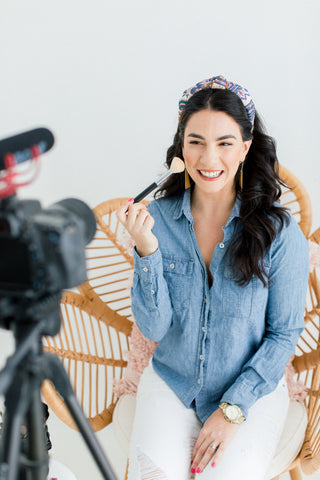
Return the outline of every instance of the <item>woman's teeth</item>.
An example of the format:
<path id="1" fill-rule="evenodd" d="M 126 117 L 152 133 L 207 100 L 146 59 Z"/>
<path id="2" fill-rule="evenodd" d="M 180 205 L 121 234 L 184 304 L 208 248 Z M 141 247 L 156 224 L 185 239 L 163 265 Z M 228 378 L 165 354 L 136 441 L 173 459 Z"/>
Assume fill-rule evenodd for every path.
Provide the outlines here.
<path id="1" fill-rule="evenodd" d="M 205 171 L 199 170 L 201 174 L 202 175 L 208 178 L 212 178 L 217 177 L 224 171 L 220 170 L 222 171 Z"/>

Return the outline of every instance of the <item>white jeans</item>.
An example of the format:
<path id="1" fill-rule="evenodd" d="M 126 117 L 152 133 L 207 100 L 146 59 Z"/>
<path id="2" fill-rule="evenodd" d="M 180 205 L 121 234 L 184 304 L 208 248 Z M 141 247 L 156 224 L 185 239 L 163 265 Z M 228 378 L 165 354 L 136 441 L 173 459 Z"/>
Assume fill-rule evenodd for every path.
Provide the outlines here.
<path id="1" fill-rule="evenodd" d="M 187 409 L 177 396 L 170 388 L 155 372 L 150 364 L 145 370 L 138 385 L 136 412 L 130 446 L 128 480 L 188 480 L 190 476 L 191 453 L 202 426 L 193 409 Z M 264 480 L 268 467 L 272 460 L 284 425 L 289 404 L 289 400 L 286 383 L 283 377 L 275 391 L 261 398 L 250 408 L 248 419 L 242 424 L 216 467 L 211 467 L 210 462 L 202 473 L 194 475 L 197 480 Z"/>

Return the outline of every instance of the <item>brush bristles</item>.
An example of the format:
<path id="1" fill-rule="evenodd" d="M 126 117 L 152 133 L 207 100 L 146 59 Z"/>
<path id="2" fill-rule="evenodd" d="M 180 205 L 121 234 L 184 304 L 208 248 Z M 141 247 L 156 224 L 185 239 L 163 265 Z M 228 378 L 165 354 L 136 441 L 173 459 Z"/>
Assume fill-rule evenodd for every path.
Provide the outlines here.
<path id="1" fill-rule="evenodd" d="M 180 173 L 184 171 L 185 169 L 185 165 L 183 161 L 183 160 L 178 157 L 174 157 L 171 164 L 170 169 L 171 172 L 174 173 Z"/>

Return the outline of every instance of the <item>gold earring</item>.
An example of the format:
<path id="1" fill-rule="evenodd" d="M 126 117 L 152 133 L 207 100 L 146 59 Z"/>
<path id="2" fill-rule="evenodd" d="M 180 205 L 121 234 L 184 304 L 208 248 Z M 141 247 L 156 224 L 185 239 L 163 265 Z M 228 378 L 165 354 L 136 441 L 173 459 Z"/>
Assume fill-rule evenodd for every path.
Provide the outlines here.
<path id="1" fill-rule="evenodd" d="M 239 181 L 240 189 L 242 192 L 243 188 L 243 167 L 244 161 L 243 161 L 241 162 L 240 163 L 240 174 Z"/>
<path id="2" fill-rule="evenodd" d="M 185 169 L 185 190 L 189 189 L 190 187 L 190 178 L 186 168 Z"/>

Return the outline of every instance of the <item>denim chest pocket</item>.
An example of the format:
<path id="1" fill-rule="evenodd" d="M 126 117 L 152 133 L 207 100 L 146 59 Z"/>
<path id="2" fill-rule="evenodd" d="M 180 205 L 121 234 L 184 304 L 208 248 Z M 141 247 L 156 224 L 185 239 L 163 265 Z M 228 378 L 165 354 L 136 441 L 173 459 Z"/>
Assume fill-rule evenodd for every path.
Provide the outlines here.
<path id="1" fill-rule="evenodd" d="M 232 316 L 236 318 L 243 318 L 251 315 L 253 298 L 256 282 L 253 278 L 247 286 L 241 286 L 233 279 L 235 278 L 232 266 L 226 266 L 224 269 L 222 283 L 222 309 L 224 314 L 228 316 Z"/>
<path id="2" fill-rule="evenodd" d="M 265 309 L 268 293 L 268 288 L 264 286 L 260 279 L 255 276 L 253 276 L 249 284 L 245 286 L 241 286 L 233 279 L 235 278 L 232 266 L 226 266 L 224 270 L 222 290 L 222 302 L 224 314 L 238 318 L 248 317 L 253 314 L 257 313 L 261 308 Z M 269 274 L 270 266 L 265 262 L 264 267 L 267 275 Z"/>
<path id="3" fill-rule="evenodd" d="M 189 307 L 191 298 L 192 278 L 194 264 L 194 260 L 175 256 L 176 255 L 167 255 L 163 254 L 163 269 L 164 277 L 167 283 L 171 301 L 174 310 L 179 311 L 183 310 Z"/>

